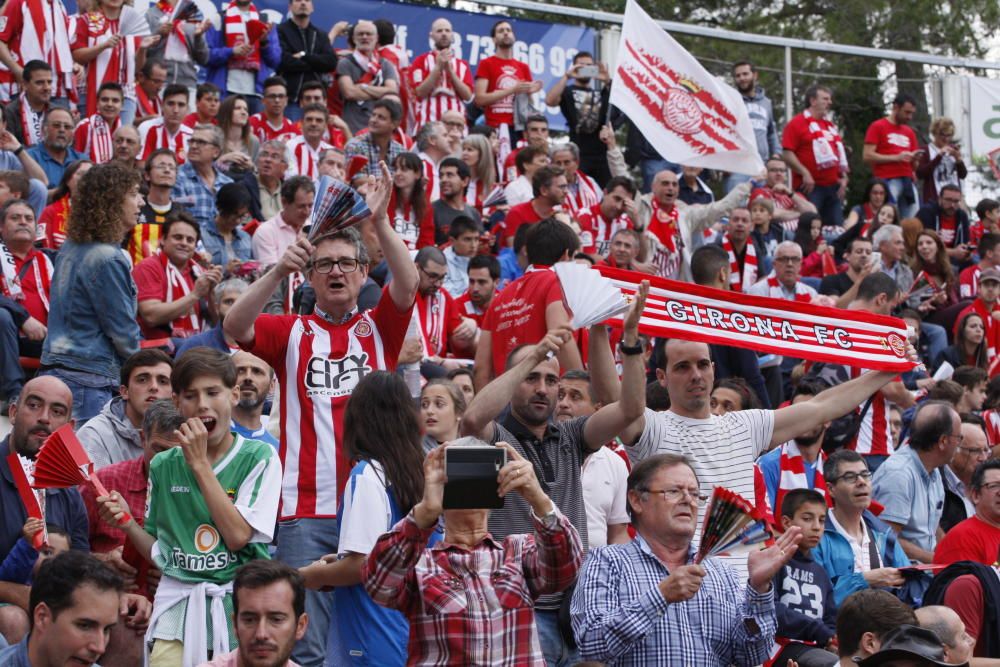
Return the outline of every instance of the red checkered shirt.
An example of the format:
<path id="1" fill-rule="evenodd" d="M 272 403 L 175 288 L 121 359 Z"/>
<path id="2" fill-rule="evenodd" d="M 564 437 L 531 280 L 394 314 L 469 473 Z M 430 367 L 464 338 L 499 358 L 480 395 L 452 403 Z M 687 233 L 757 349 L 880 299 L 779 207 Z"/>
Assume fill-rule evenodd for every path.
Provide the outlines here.
<path id="1" fill-rule="evenodd" d="M 534 620 L 534 602 L 540 595 L 561 592 L 574 582 L 584 556 L 578 533 L 567 518 L 557 511 L 555 523 L 550 527 L 534 517 L 535 535 L 509 535 L 501 544 L 488 535 L 472 550 L 442 542 L 431 548 L 425 547 L 434 527 L 421 531 L 410 514 L 396 524 L 390 532 L 381 536 L 365 562 L 362 581 L 375 603 L 401 611 L 409 620 L 408 665 L 479 665 L 504 666 L 545 665 Z"/>
<path id="2" fill-rule="evenodd" d="M 109 491 L 118 491 L 128 505 L 132 516 L 142 518 L 145 513 L 148 481 L 143 456 L 110 465 L 97 472 L 97 476 Z M 81 484 L 79 488 L 86 508 L 90 531 L 90 542 L 91 550 L 96 553 L 106 553 L 125 544 L 126 536 L 121 530 L 109 526 L 101 520 L 98 512 L 95 492 L 91 484 Z"/>

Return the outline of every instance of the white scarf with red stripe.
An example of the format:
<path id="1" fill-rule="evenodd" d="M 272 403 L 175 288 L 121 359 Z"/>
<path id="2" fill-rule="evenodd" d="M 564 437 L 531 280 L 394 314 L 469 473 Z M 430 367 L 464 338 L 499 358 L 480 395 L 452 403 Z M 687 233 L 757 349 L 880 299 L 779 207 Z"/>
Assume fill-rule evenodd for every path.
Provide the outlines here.
<path id="1" fill-rule="evenodd" d="M 352 54 L 353 60 L 364 70 L 363 74 L 355 84 L 365 84 L 382 85 L 382 70 L 381 59 L 377 52 L 368 57 L 356 49 Z M 359 100 L 358 104 L 364 103 Z"/>
<path id="2" fill-rule="evenodd" d="M 652 215 L 645 234 L 654 241 L 653 263 L 656 267 L 658 276 L 669 278 L 676 277 L 680 266 L 680 247 L 682 243 L 678 227 L 680 212 L 676 204 L 668 211 L 662 209 L 656 198 L 651 198 Z"/>
<path id="3" fill-rule="evenodd" d="M 730 236 L 727 232 L 723 237 L 722 247 L 728 254 L 730 265 L 730 287 L 733 291 L 742 292 L 748 287 L 752 286 L 757 281 L 758 269 L 758 263 L 755 245 L 750 238 L 746 238 L 743 272 L 740 272 L 739 265 Z"/>
<path id="4" fill-rule="evenodd" d="M 294 296 L 299 287 L 305 283 L 305 278 L 303 273 L 296 271 L 288 276 L 288 288 L 286 293 L 286 297 L 284 305 L 284 314 L 294 314 Z"/>
<path id="5" fill-rule="evenodd" d="M 419 318 L 424 348 L 424 354 L 425 358 L 433 356 L 443 356 L 446 347 L 447 339 L 445 328 L 447 311 L 447 298 L 443 289 L 439 289 L 434 293 L 428 296 L 420 295 L 417 300 L 417 308 L 415 313 Z"/>
<path id="6" fill-rule="evenodd" d="M 122 33 L 121 26 L 134 24 L 137 19 L 130 14 L 138 13 L 130 5 L 124 5 L 118 20 L 110 20 L 103 13 L 95 12 L 84 15 L 87 33 L 87 46 L 92 47 L 98 46 L 114 35 L 122 35 L 122 41 L 114 48 L 101 50 L 93 61 L 87 67 L 87 106 L 86 113 L 90 115 L 97 112 L 98 104 L 98 90 L 104 82 L 117 82 L 124 86 L 126 98 L 134 95 L 136 54 L 143 37 Z M 145 21 L 143 17 L 138 18 Z"/>
<path id="7" fill-rule="evenodd" d="M 259 12 L 253 3 L 248 6 L 246 16 L 241 10 L 234 0 L 227 5 L 224 15 L 224 25 L 226 46 L 232 49 L 249 42 L 247 20 L 260 20 Z M 259 43 L 253 45 L 253 49 L 247 56 L 241 57 L 233 56 L 228 63 L 230 68 L 246 70 L 259 71 L 261 64 L 261 56 Z"/>
<path id="8" fill-rule="evenodd" d="M 0 294 L 21 304 L 25 299 L 16 265 L 16 258 L 6 245 L 0 239 Z M 38 294 L 47 313 L 49 309 L 48 295 L 54 270 L 51 260 L 43 253 L 35 249 L 31 249 L 25 261 L 32 265 L 30 270 L 34 270 L 34 283 L 38 290 Z"/>
<path id="9" fill-rule="evenodd" d="M 784 287 L 778 280 L 774 272 L 767 277 L 768 297 L 775 298 L 784 299 Z M 807 303 L 811 301 L 812 294 L 804 283 L 797 281 L 795 285 L 794 296 L 794 301 Z"/>
<path id="10" fill-rule="evenodd" d="M 23 23 L 23 30 L 20 36 L 20 61 L 22 65 L 32 60 L 40 60 L 49 64 L 53 71 L 54 97 L 68 96 L 75 102 L 76 97 L 73 81 L 73 61 L 70 49 L 71 40 L 69 35 L 67 14 L 61 0 L 26 0 L 27 14 Z"/>
<path id="11" fill-rule="evenodd" d="M 793 440 L 782 444 L 779 461 L 779 483 L 775 498 L 776 511 L 780 513 L 783 499 L 786 493 L 795 489 L 809 489 L 805 467 L 805 462 L 796 442 Z M 821 450 L 814 466 L 813 488 L 828 497 L 822 470 L 825 457 Z"/>
<path id="12" fill-rule="evenodd" d="M 23 144 L 30 147 L 41 143 L 43 139 L 42 134 L 42 122 L 45 110 L 36 114 L 31 108 L 26 96 L 22 91 L 20 98 L 19 110 L 23 137 Z"/>
<path id="13" fill-rule="evenodd" d="M 627 296 L 634 295 L 641 280 L 649 280 L 651 285 L 647 304 L 639 323 L 639 331 L 655 337 L 672 338 L 738 347 L 815 361 L 821 361 L 892 372 L 906 372 L 914 366 L 907 356 L 907 327 L 901 319 L 859 311 L 850 311 L 802 302 L 737 293 L 605 266 L 597 265 L 596 269 Z M 604 321 L 611 326 L 622 326 L 623 316 L 619 315 Z M 585 309 L 587 304 L 569 303 L 570 310 Z"/>
<path id="14" fill-rule="evenodd" d="M 109 126 L 105 119 L 99 114 L 93 114 L 87 118 L 87 136 L 85 148 L 94 164 L 102 164 L 111 160 L 114 152 L 113 139 L 113 134 L 121 125 L 120 117 L 116 118 L 113 125 Z"/>
<path id="15" fill-rule="evenodd" d="M 201 268 L 194 260 L 189 260 L 184 272 L 178 269 L 169 259 L 166 253 L 160 251 L 160 260 L 166 274 L 166 287 L 165 302 L 171 303 L 180 298 L 185 298 L 191 291 L 192 287 L 184 273 L 190 272 L 196 280 L 202 274 Z M 171 323 L 171 332 L 172 336 L 188 337 L 201 331 L 201 324 L 196 305 L 187 314 L 177 318 Z"/>
<path id="16" fill-rule="evenodd" d="M 601 201 L 602 195 L 602 190 L 595 180 L 578 170 L 576 176 L 576 183 L 570 185 L 566 195 L 565 204 L 572 216 L 576 218 L 580 212 L 585 211 Z"/>
<path id="17" fill-rule="evenodd" d="M 171 6 L 167 0 L 159 0 L 156 5 L 164 17 L 164 22 L 170 21 L 172 28 L 167 38 L 164 53 L 164 58 L 169 61 L 190 62 L 187 39 L 183 31 L 183 26 L 185 22 L 177 18 L 180 9 L 186 9 L 188 3 L 181 1 L 177 2 L 175 6 Z"/>

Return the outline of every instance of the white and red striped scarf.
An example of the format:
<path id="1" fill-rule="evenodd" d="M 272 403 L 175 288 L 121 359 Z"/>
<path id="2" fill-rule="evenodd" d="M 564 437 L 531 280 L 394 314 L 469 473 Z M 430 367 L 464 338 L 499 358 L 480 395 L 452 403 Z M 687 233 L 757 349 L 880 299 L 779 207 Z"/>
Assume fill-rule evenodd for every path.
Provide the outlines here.
<path id="1" fill-rule="evenodd" d="M 986 424 L 986 430 L 988 443 L 991 448 L 1000 445 L 1000 411 L 993 409 L 987 409 L 982 412 L 982 417 Z"/>
<path id="2" fill-rule="evenodd" d="M 42 132 L 42 122 L 46 109 L 36 114 L 30 107 L 26 95 L 22 92 L 20 99 L 19 109 L 23 138 L 23 144 L 30 147 L 38 144 L 43 141 Z"/>
<path id="3" fill-rule="evenodd" d="M 431 202 L 440 199 L 440 184 L 437 176 L 438 166 L 429 155 L 424 152 L 417 153 L 423 164 L 424 188 L 425 194 Z"/>
<path id="4" fill-rule="evenodd" d="M 647 304 L 639 323 L 639 331 L 655 337 L 674 338 L 743 348 L 815 361 L 844 364 L 881 371 L 904 372 L 914 367 L 907 357 L 907 327 L 901 319 L 859 311 L 850 311 L 808 303 L 775 299 L 727 291 L 599 265 L 595 268 L 627 296 L 633 296 L 642 280 L 649 280 L 651 285 Z M 619 315 L 605 321 L 610 326 L 622 326 L 623 316 Z M 572 312 L 575 303 L 568 303 Z M 575 304 L 582 310 L 586 306 Z"/>
<path id="5" fill-rule="evenodd" d="M 160 116 L 162 113 L 162 103 L 158 95 L 149 96 L 141 86 L 136 86 L 136 92 L 138 111 L 138 117 L 151 116 Z"/>
<path id="6" fill-rule="evenodd" d="M 0 239 L 0 294 L 19 303 L 24 301 L 24 295 L 16 266 L 16 258 Z M 24 261 L 32 265 L 31 269 L 34 273 L 34 283 L 38 290 L 39 297 L 47 313 L 49 309 L 48 295 L 54 270 L 51 260 L 44 253 L 32 248 Z"/>
<path id="7" fill-rule="evenodd" d="M 74 64 L 70 48 L 71 41 L 67 14 L 61 0 L 26 0 L 25 5 L 27 10 L 20 39 L 19 57 L 22 65 L 32 60 L 40 60 L 49 64 L 53 72 L 53 97 L 68 97 L 75 102 L 77 98 L 73 84 L 73 68 Z"/>
<path id="8" fill-rule="evenodd" d="M 99 114 L 95 113 L 84 120 L 78 130 L 82 129 L 86 134 L 86 139 L 83 151 L 87 153 L 92 161 L 96 164 L 102 164 L 111 160 L 114 152 L 113 139 L 113 134 L 121 125 L 121 118 L 116 118 L 113 125 L 109 126 L 106 120 Z"/>
<path id="9" fill-rule="evenodd" d="M 653 197 L 651 201 L 652 215 L 645 234 L 655 242 L 652 261 L 656 267 L 657 275 L 667 278 L 676 278 L 680 267 L 680 247 L 682 243 L 678 227 L 680 212 L 675 204 L 669 212 L 660 208 L 658 201 Z"/>
<path id="10" fill-rule="evenodd" d="M 194 282 L 202 272 L 200 266 L 190 259 L 183 273 L 169 259 L 165 252 L 160 251 L 160 261 L 166 273 L 166 287 L 165 302 L 171 303 L 177 299 L 185 297 L 191 292 Z M 189 337 L 201 331 L 201 324 L 197 306 L 193 306 L 188 313 L 177 318 L 171 322 L 171 335 L 177 337 Z M 188 275 L 191 279 L 189 283 Z"/>
<path id="11" fill-rule="evenodd" d="M 286 176 L 303 175 L 315 180 L 318 178 L 319 155 L 323 151 L 334 147 L 322 140 L 316 150 L 311 147 L 304 137 L 298 136 L 287 142 L 287 156 L 289 168 Z"/>
<path id="12" fill-rule="evenodd" d="M 245 16 L 235 1 L 228 4 L 224 13 L 224 26 L 226 46 L 232 49 L 249 42 L 247 27 L 247 20 L 260 20 L 259 12 L 252 2 L 247 8 L 247 12 Z M 259 71 L 261 64 L 260 46 L 258 42 L 248 56 L 240 57 L 233 56 L 229 62 L 229 68 L 255 71 Z"/>
<path id="13" fill-rule="evenodd" d="M 98 90 L 104 82 L 117 82 L 125 87 L 126 97 L 134 96 L 135 70 L 136 56 L 142 37 L 138 36 L 122 35 L 122 41 L 112 49 L 103 49 L 87 67 L 86 83 L 87 97 L 87 107 L 86 112 L 88 116 L 96 114 L 98 106 Z M 128 18 L 127 13 L 137 11 L 127 5 L 122 8 L 121 18 L 114 20 L 108 19 L 103 13 L 95 12 L 84 14 L 83 19 L 86 23 L 88 47 L 96 47 L 114 35 L 119 35 L 122 22 Z"/>
<path id="14" fill-rule="evenodd" d="M 723 234 L 722 247 L 728 254 L 730 265 L 730 288 L 737 292 L 743 292 L 757 281 L 758 269 L 758 263 L 755 245 L 750 238 L 746 238 L 743 271 L 739 270 L 739 263 L 734 250 L 732 242 L 728 233 Z"/>
<path id="15" fill-rule="evenodd" d="M 170 22 L 172 26 L 171 31 L 167 37 L 164 53 L 164 58 L 169 61 L 190 62 L 187 39 L 183 31 L 184 21 L 177 19 L 178 11 L 183 3 L 178 1 L 175 6 L 166 0 L 159 0 L 156 5 L 166 21 Z"/>
<path id="16" fill-rule="evenodd" d="M 17 82 L 15 76 L 7 67 L 0 63 L 0 104 L 5 105 L 11 101 L 16 94 L 17 88 Z"/>
<path id="17" fill-rule="evenodd" d="M 305 283 L 305 278 L 303 273 L 296 271 L 288 276 L 288 286 L 284 306 L 284 315 L 294 314 L 294 296 L 299 287 Z"/>
<path id="18" fill-rule="evenodd" d="M 176 134 L 171 136 L 162 117 L 148 120 L 142 123 L 139 127 L 141 151 L 140 159 L 145 160 L 154 151 L 161 148 L 167 148 L 174 152 L 180 164 L 185 162 L 189 139 L 193 133 L 193 129 L 181 124 Z"/>
<path id="19" fill-rule="evenodd" d="M 448 306 L 446 291 L 440 289 L 427 297 L 419 293 L 416 302 L 422 336 L 425 357 L 438 356 L 445 356 L 447 342 L 446 321 Z"/>
<path id="20" fill-rule="evenodd" d="M 574 220 L 580 212 L 585 211 L 601 201 L 602 196 L 602 190 L 595 180 L 579 170 L 576 173 L 576 183 L 570 185 L 566 195 L 565 204 Z"/>
<path id="21" fill-rule="evenodd" d="M 767 284 L 769 289 L 768 296 L 772 298 L 784 299 L 784 288 L 778 280 L 773 270 L 767 278 Z M 808 287 L 800 281 L 797 281 L 795 285 L 794 300 L 798 302 L 803 302 L 807 303 L 811 301 L 812 294 Z"/>
<path id="22" fill-rule="evenodd" d="M 779 462 L 779 483 L 775 498 L 775 504 L 778 512 L 780 513 L 784 496 L 791 490 L 812 488 L 823 493 L 829 504 L 829 499 L 822 470 L 825 459 L 824 453 L 820 450 L 814 469 L 813 486 L 809 487 L 803 458 L 795 440 L 784 443 L 781 447 Z"/>
<path id="23" fill-rule="evenodd" d="M 360 78 L 354 83 L 359 84 L 368 84 L 381 85 L 382 81 L 382 71 L 381 58 L 377 53 L 367 56 L 357 50 L 352 52 L 352 56 L 355 61 L 364 72 Z"/>

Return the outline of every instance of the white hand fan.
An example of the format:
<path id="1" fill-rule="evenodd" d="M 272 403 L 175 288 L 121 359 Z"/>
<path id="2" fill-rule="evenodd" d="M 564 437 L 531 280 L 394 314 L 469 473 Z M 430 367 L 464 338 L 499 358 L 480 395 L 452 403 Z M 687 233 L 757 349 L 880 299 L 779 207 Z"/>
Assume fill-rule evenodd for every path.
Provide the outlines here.
<path id="1" fill-rule="evenodd" d="M 553 267 L 559 279 L 566 301 L 572 314 L 572 325 L 574 329 L 584 328 L 604 321 L 614 316 L 622 314 L 628 310 L 630 302 L 618 287 L 610 280 L 591 268 L 575 262 L 560 262 Z"/>

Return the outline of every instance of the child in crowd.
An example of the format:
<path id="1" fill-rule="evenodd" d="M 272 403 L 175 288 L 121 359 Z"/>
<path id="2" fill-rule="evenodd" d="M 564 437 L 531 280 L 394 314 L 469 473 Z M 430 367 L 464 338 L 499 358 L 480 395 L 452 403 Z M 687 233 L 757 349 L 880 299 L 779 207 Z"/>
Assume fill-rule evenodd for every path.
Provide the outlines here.
<path id="1" fill-rule="evenodd" d="M 803 537 L 796 554 L 775 576 L 774 585 L 778 625 L 775 639 L 783 648 L 772 664 L 784 666 L 789 659 L 812 665 L 835 665 L 838 660 L 835 651 L 835 628 L 837 611 L 831 580 L 823 567 L 812 558 L 811 552 L 819 543 L 823 535 L 826 519 L 827 504 L 822 493 L 808 489 L 794 489 L 785 495 L 780 507 L 782 531 L 794 526 L 801 528 Z"/>
<path id="2" fill-rule="evenodd" d="M 172 381 L 175 403 L 186 421 L 176 433 L 181 445 L 155 455 L 149 466 L 149 490 L 144 527 L 132 520 L 123 529 L 134 547 L 164 573 L 156 592 L 152 616 L 146 636 L 148 646 L 152 642 L 149 664 L 155 667 L 200 664 L 207 661 L 209 647 L 217 654 L 228 653 L 237 645 L 232 624 L 232 583 L 237 567 L 254 559 L 269 558 L 267 544 L 272 540 L 277 514 L 281 476 L 280 462 L 273 446 L 231 432 L 231 411 L 239 398 L 235 367 L 229 355 L 209 348 L 195 348 L 187 352 L 174 367 Z M 113 525 L 128 511 L 118 492 L 100 498 L 102 519 Z"/>
<path id="3" fill-rule="evenodd" d="M 70 538 L 68 533 L 60 527 L 53 524 L 45 524 L 42 519 L 28 517 L 22 529 L 22 536 L 0 565 L 0 581 L 30 585 L 40 566 L 46 560 L 70 549 Z M 37 551 L 32 544 L 33 538 L 44 529 L 48 535 L 47 544 Z"/>
<path id="4" fill-rule="evenodd" d="M 756 189 L 751 192 L 748 206 L 753 226 L 751 237 L 756 245 L 763 248 L 765 252 L 765 258 L 757 258 L 763 269 L 758 275 L 765 276 L 772 270 L 772 259 L 778 244 L 784 240 L 784 228 L 779 224 L 772 224 L 774 212 L 774 201 L 770 193 L 762 189 Z"/>

